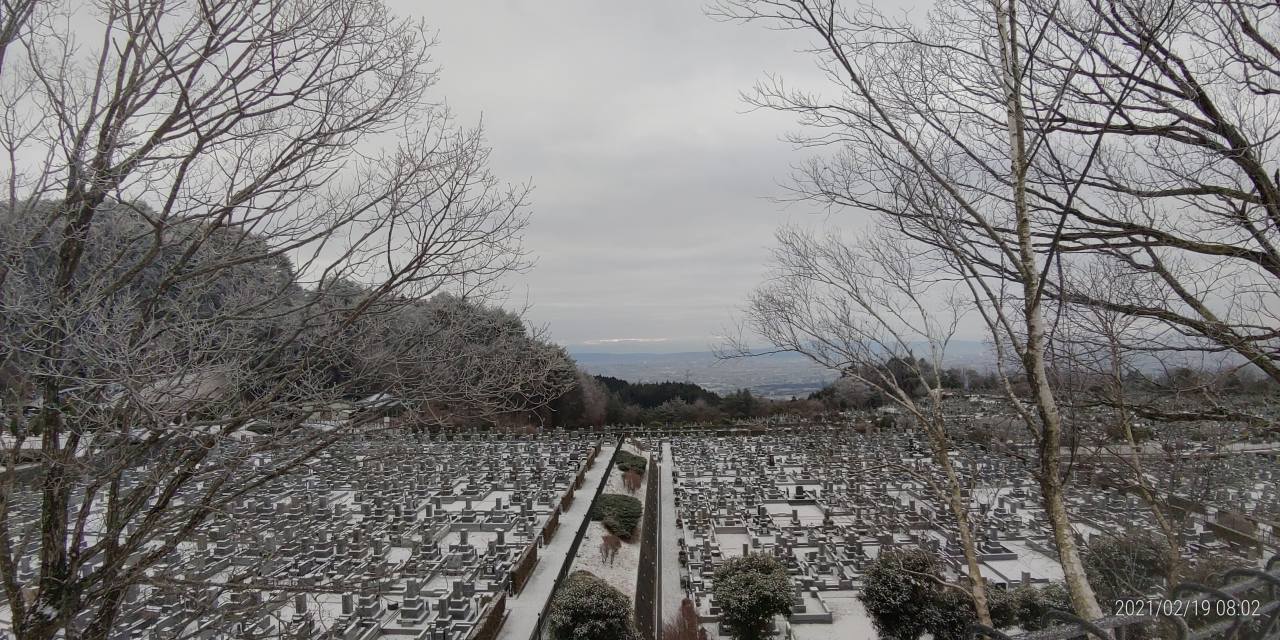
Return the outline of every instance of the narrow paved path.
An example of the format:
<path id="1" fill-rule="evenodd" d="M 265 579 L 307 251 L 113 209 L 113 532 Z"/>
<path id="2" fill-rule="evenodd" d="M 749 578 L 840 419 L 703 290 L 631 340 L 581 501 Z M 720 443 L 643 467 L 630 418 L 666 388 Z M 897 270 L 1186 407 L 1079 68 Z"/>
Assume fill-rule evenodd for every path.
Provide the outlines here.
<path id="1" fill-rule="evenodd" d="M 538 549 L 539 561 L 520 595 L 508 598 L 506 605 L 508 617 L 497 636 L 497 640 L 528 640 L 538 623 L 539 617 L 549 602 L 556 578 L 565 563 L 572 562 L 568 552 L 577 533 L 590 508 L 590 501 L 605 478 L 616 445 L 605 445 L 598 454 L 593 467 L 587 471 L 582 486 L 575 491 L 575 499 L 569 510 L 561 514 L 559 527 L 550 544 Z"/>
<path id="2" fill-rule="evenodd" d="M 665 441 L 662 445 L 662 462 L 660 466 L 661 477 L 659 499 L 662 511 L 659 542 L 660 576 L 661 593 L 658 600 L 661 607 L 661 619 L 664 623 L 675 616 L 685 595 L 680 585 L 680 567 L 678 559 L 679 546 L 678 540 L 682 535 L 682 530 L 676 527 L 675 493 L 672 472 L 674 465 L 670 443 Z"/>

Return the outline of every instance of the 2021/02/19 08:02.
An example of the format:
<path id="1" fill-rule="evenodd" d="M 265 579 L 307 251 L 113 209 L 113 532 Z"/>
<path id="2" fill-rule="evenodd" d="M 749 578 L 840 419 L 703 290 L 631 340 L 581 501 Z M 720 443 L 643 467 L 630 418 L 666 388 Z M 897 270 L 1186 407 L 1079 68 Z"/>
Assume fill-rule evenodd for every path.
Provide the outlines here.
<path id="1" fill-rule="evenodd" d="M 1208 599 L 1200 600 L 1183 600 L 1125 599 L 1115 600 L 1115 615 L 1150 616 L 1199 616 L 1212 615 L 1236 617 L 1241 616 L 1257 616 L 1261 608 L 1261 600 Z"/>

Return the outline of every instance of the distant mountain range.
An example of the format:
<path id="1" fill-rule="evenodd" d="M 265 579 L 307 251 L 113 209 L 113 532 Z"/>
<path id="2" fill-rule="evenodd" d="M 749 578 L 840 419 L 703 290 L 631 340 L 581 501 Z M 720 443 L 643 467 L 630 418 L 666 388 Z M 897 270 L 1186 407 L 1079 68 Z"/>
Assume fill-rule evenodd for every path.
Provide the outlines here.
<path id="1" fill-rule="evenodd" d="M 795 353 L 781 353 L 755 357 L 721 360 L 709 351 L 697 351 L 666 353 L 615 353 L 581 350 L 570 347 L 569 352 L 583 369 L 593 374 L 610 376 L 634 382 L 656 382 L 667 381 L 692 382 L 721 395 L 745 387 L 760 396 L 778 399 L 805 396 L 820 389 L 838 377 L 837 373 Z M 954 366 L 971 366 L 980 370 L 990 365 L 990 355 L 985 343 L 961 341 L 952 343 L 949 348 L 948 364 Z"/>

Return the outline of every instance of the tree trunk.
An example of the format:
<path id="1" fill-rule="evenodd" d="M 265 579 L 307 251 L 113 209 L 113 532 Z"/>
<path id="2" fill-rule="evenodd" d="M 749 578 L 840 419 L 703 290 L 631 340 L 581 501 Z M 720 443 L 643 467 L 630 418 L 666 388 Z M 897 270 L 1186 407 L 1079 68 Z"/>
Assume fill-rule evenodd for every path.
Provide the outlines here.
<path id="1" fill-rule="evenodd" d="M 1054 537 L 1066 584 L 1076 613 L 1088 619 L 1098 619 L 1104 615 L 1086 575 L 1065 505 L 1061 469 L 1061 447 L 1062 419 L 1048 379 L 1044 361 L 1045 339 L 1045 322 L 1038 298 L 1039 279 L 1032 246 L 1029 221 L 1025 209 L 1025 189 L 1019 189 L 1019 211 L 1017 229 L 1019 241 L 1027 333 L 1024 364 L 1039 418 L 1039 480 L 1044 505 Z"/>
<path id="2" fill-rule="evenodd" d="M 961 495 L 960 488 L 949 460 L 945 459 L 943 466 L 948 479 L 949 502 L 956 518 L 971 583 L 971 591 L 977 616 L 980 623 L 993 628 L 989 604 L 985 587 L 985 581 L 981 573 L 976 545 L 967 514 L 968 505 Z"/>
<path id="3" fill-rule="evenodd" d="M 1040 485 L 1045 508 L 1058 551 L 1059 560 L 1064 574 L 1064 581 L 1070 595 L 1073 608 L 1077 614 L 1087 619 L 1098 619 L 1105 615 L 1098 603 L 1097 598 L 1088 580 L 1065 506 L 1061 482 L 1044 475 L 1040 480 Z"/>
<path id="4" fill-rule="evenodd" d="M 1044 361 L 1045 337 L 1045 320 L 1038 300 L 1039 278 L 1032 246 L 1029 221 L 1025 209 L 1025 189 L 1020 188 L 1017 200 L 1020 205 L 1017 224 L 1025 305 L 1027 336 L 1024 363 L 1039 418 L 1039 479 L 1044 505 L 1057 546 L 1066 584 L 1076 613 L 1088 619 L 1096 619 L 1104 616 L 1088 580 L 1074 538 L 1064 500 L 1061 471 L 1061 445 L 1062 419 L 1048 379 Z"/>
<path id="5" fill-rule="evenodd" d="M 1044 360 L 1046 327 L 1041 304 L 1039 268 L 1031 234 L 1031 214 L 1027 201 L 1026 177 L 1029 160 L 1026 147 L 1025 116 L 1021 107 L 1020 83 L 1022 75 L 1017 40 L 1017 20 L 1011 0 L 993 0 L 1001 46 L 1002 69 L 1009 137 L 1011 177 L 1019 259 L 1018 269 L 1024 298 L 1024 313 L 1027 333 L 1023 362 L 1039 417 L 1039 479 L 1045 508 L 1053 533 L 1066 584 L 1076 613 L 1088 619 L 1102 618 L 1103 614 L 1083 567 L 1065 505 L 1062 487 L 1060 446 L 1062 426 L 1061 416 L 1049 383 Z"/>

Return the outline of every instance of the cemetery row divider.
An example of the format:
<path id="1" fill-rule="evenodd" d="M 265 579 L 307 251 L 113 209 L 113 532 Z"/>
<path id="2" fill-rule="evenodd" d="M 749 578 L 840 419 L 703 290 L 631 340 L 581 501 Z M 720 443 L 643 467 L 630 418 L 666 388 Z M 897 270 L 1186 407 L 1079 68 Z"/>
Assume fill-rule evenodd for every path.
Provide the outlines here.
<path id="1" fill-rule="evenodd" d="M 657 463 L 657 457 L 651 449 L 646 470 L 646 496 L 645 507 L 642 517 L 642 531 L 634 609 L 638 630 L 643 640 L 656 640 L 659 631 L 657 581 L 659 575 L 658 562 L 659 513 L 662 507 L 659 496 L 660 474 Z M 662 446 L 659 440 L 658 449 Z"/>
<path id="2" fill-rule="evenodd" d="M 529 640 L 540 640 L 546 623 L 547 612 L 557 592 L 567 575 L 573 560 L 576 556 L 581 542 L 591 521 L 588 511 L 574 537 L 573 541 L 563 560 L 562 565 L 552 587 L 551 596 L 548 600 L 548 605 L 539 614 L 538 622 L 535 626 Z M 604 473 L 591 499 L 586 505 L 589 510 L 602 493 L 617 456 L 627 435 L 623 434 L 618 436 L 614 451 L 607 463 Z"/>
<path id="3" fill-rule="evenodd" d="M 474 629 L 468 640 L 494 640 L 507 618 L 506 605 L 506 600 L 508 596 L 506 592 L 500 592 L 498 596 L 488 607 L 487 611 Z"/>

